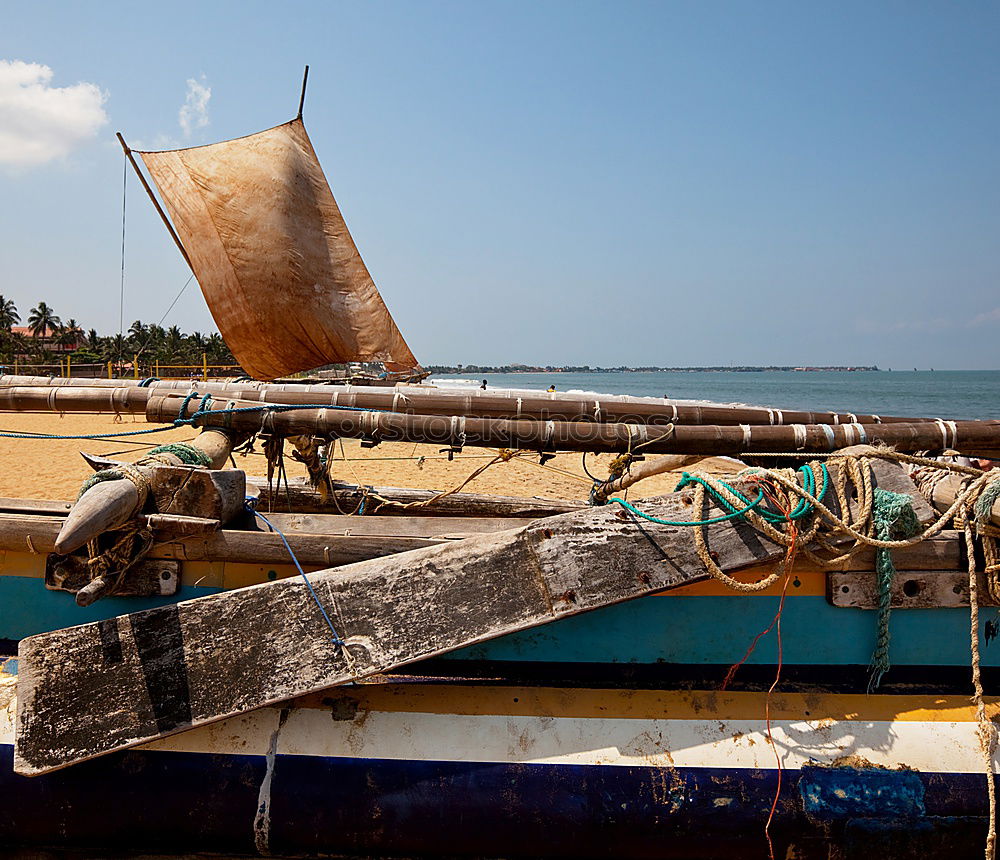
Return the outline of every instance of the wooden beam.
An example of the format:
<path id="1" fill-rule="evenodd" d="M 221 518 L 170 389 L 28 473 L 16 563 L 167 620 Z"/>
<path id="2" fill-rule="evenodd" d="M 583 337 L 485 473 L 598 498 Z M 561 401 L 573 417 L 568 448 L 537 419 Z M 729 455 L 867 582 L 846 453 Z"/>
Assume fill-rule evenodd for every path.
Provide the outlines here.
<path id="1" fill-rule="evenodd" d="M 291 559 L 278 534 L 260 531 L 220 530 L 212 533 L 178 537 L 156 543 L 149 552 L 149 557 L 193 561 L 225 561 L 264 564 L 289 563 Z M 445 538 L 381 535 L 347 535 L 305 534 L 292 532 L 286 536 L 301 564 L 311 567 L 335 566 L 440 544 Z M 56 537 L 64 521 L 62 517 L 0 514 L 0 549 L 21 552 L 49 553 L 55 551 Z"/>
<path id="2" fill-rule="evenodd" d="M 413 502 L 427 502 L 438 494 L 434 491 L 395 487 L 378 487 L 366 488 L 334 481 L 332 493 L 324 498 L 305 478 L 289 478 L 287 486 L 283 480 L 280 486 L 269 487 L 266 478 L 247 475 L 247 485 L 259 493 L 260 509 L 266 513 L 270 509 L 297 512 L 331 512 L 339 509 L 349 512 L 357 510 L 363 500 L 367 499 L 366 514 L 374 512 L 389 517 L 418 515 L 425 517 L 447 517 L 538 518 L 587 508 L 587 502 L 580 500 L 552 499 L 541 497 L 516 497 L 469 493 L 455 493 L 417 508 L 407 509 L 379 503 L 372 495 L 405 504 Z"/>
<path id="3" fill-rule="evenodd" d="M 309 575 L 311 584 L 348 648 L 337 646 L 313 598 L 300 579 L 292 578 L 27 638 L 20 643 L 15 771 L 25 775 L 39 774 L 280 701 L 313 692 L 482 641 L 704 578 L 691 530 L 639 521 L 616 506 L 559 515 L 523 527 Z M 728 522 L 711 527 L 710 547 L 722 568 L 731 570 L 782 556 L 783 549 L 765 540 L 745 524 Z M 693 509 L 677 494 L 646 505 L 653 515 L 668 519 L 689 520 Z"/>

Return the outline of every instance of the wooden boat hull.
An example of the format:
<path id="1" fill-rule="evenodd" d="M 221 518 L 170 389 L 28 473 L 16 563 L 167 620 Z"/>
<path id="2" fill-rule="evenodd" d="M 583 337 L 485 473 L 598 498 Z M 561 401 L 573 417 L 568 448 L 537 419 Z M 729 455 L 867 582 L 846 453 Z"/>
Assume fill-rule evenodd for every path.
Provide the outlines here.
<path id="1" fill-rule="evenodd" d="M 0 787 L 6 799 L 0 834 L 3 843 L 130 851 L 412 856 L 416 854 L 515 857 L 662 857 L 767 856 L 763 828 L 778 786 L 777 751 L 784 769 L 773 831 L 780 857 L 793 845 L 802 857 L 832 840 L 843 850 L 882 842 L 888 856 L 907 856 L 917 835 L 923 848 L 946 839 L 953 857 L 977 850 L 985 832 L 985 788 L 972 708 L 963 696 L 782 693 L 772 700 L 771 745 L 763 720 L 765 693 L 497 685 L 407 679 L 401 682 L 350 687 L 251 714 L 31 780 L 11 774 L 12 700 L 0 714 Z"/>
<path id="2" fill-rule="evenodd" d="M 766 691 L 776 672 L 776 637 L 764 637 L 736 676 L 732 691 L 719 691 L 727 670 L 774 618 L 780 592 L 739 596 L 710 580 L 483 643 L 411 668 L 412 676 L 329 691 L 31 779 L 12 774 L 13 677 L 0 684 L 0 788 L 6 800 L 0 844 L 134 852 L 211 852 L 287 855 L 662 857 L 768 856 L 763 828 L 779 785 L 777 750 L 783 779 L 772 830 L 777 856 L 824 857 L 831 843 L 845 856 L 869 856 L 874 844 L 887 857 L 907 857 L 946 845 L 950 856 L 979 856 L 986 828 L 986 785 L 969 690 L 968 609 L 898 609 L 892 616 L 892 669 L 880 694 L 864 695 L 875 632 L 875 613 L 830 605 L 824 573 L 803 569 L 790 582 L 782 618 L 784 683 L 771 700 L 771 739 L 765 723 Z M 111 598 L 81 610 L 69 594 L 43 589 L 43 555 L 7 551 L 0 563 L 0 638 L 10 648 L 23 636 L 295 573 L 291 565 L 183 562 L 181 595 L 151 600 Z M 982 644 L 987 690 L 1000 681 L 1000 643 Z M 993 621 L 997 610 L 983 609 L 983 622 Z"/>

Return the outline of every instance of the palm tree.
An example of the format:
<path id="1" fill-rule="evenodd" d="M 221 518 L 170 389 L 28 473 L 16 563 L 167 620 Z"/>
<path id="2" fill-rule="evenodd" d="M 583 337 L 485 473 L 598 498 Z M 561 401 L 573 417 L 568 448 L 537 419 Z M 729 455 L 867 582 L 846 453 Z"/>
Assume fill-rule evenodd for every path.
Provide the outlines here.
<path id="1" fill-rule="evenodd" d="M 33 338 L 44 337 L 47 333 L 54 334 L 62 324 L 60 318 L 53 313 L 53 309 L 41 300 L 36 307 L 31 310 L 28 320 L 28 325 Z"/>
<path id="2" fill-rule="evenodd" d="M 117 334 L 106 340 L 104 354 L 107 359 L 115 362 L 119 364 L 128 353 L 128 343 L 125 337 L 121 334 Z"/>
<path id="3" fill-rule="evenodd" d="M 0 294 L 0 330 L 9 331 L 13 325 L 19 323 L 21 319 L 13 301 L 6 298 Z"/>
<path id="4" fill-rule="evenodd" d="M 88 331 L 86 346 L 91 352 L 100 353 L 102 348 L 101 339 L 96 330 L 92 328 Z"/>
<path id="5" fill-rule="evenodd" d="M 61 346 L 68 347 L 77 348 L 81 339 L 82 330 L 75 319 L 70 318 L 59 333 L 58 341 Z"/>

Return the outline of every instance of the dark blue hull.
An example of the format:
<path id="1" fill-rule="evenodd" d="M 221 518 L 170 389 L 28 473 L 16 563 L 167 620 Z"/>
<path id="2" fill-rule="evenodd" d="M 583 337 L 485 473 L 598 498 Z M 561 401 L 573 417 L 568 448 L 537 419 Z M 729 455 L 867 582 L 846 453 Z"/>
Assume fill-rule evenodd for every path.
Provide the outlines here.
<path id="1" fill-rule="evenodd" d="M 661 858 L 767 857 L 763 829 L 777 784 L 776 772 L 710 768 L 671 769 L 595 766 L 482 764 L 278 756 L 271 783 L 269 850 L 274 855 Z M 32 780 L 11 775 L 11 747 L 0 747 L 4 815 L 0 818 L 0 845 L 45 846 L 102 853 L 257 853 L 254 825 L 266 763 L 263 757 L 132 750 Z M 885 857 L 936 856 L 938 847 L 951 858 L 981 856 L 986 826 L 985 777 L 973 774 L 933 774 L 854 767 L 808 767 L 786 772 L 772 831 L 778 858 L 794 846 L 798 857 L 825 856 L 830 844 L 837 844 L 838 856 L 853 857 L 876 849 Z"/>

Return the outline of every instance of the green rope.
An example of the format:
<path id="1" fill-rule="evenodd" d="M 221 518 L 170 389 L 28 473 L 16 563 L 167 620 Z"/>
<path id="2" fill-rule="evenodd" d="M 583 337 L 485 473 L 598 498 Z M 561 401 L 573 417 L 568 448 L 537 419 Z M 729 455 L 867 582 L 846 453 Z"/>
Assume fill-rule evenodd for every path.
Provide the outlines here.
<path id="1" fill-rule="evenodd" d="M 1000 498 L 1000 477 L 990 483 L 982 490 L 973 507 L 976 524 L 988 524 L 990 519 L 992 508 Z"/>
<path id="2" fill-rule="evenodd" d="M 872 692 L 878 687 L 882 678 L 890 667 L 889 650 L 890 638 L 891 588 L 896 572 L 890 549 L 878 547 L 876 551 L 875 568 L 878 593 L 878 607 L 876 643 L 871 661 L 868 691 Z M 872 519 L 876 538 L 883 541 L 903 539 L 916 535 L 920 530 L 920 524 L 913 510 L 911 496 L 877 488 L 874 492 Z"/>
<path id="3" fill-rule="evenodd" d="M 100 470 L 84 481 L 78 494 L 77 501 L 83 496 L 85 492 L 98 484 L 107 481 L 124 479 L 124 476 L 118 468 L 111 468 Z"/>
<path id="4" fill-rule="evenodd" d="M 212 460 L 208 454 L 190 443 L 179 442 L 165 444 L 152 449 L 147 456 L 163 453 L 171 454 L 178 457 L 185 465 L 210 467 Z"/>
<path id="5" fill-rule="evenodd" d="M 742 508 L 736 508 L 724 500 L 719 500 L 723 507 L 729 510 L 729 513 L 711 519 L 695 521 L 670 521 L 657 518 L 643 512 L 625 500 L 612 496 L 608 501 L 617 503 L 635 515 L 643 519 L 657 524 L 671 526 L 704 526 L 735 519 L 743 516 L 748 512 L 756 508 L 764 500 L 764 493 L 762 489 L 757 498 Z"/>
<path id="6" fill-rule="evenodd" d="M 757 498 L 752 501 L 731 485 L 722 481 L 717 482 L 742 503 L 743 507 L 739 508 L 734 505 L 711 484 L 702 477 L 684 472 L 673 492 L 679 491 L 692 484 L 700 484 L 717 504 L 728 512 L 724 515 L 706 520 L 674 521 L 662 520 L 644 513 L 623 499 L 612 497 L 606 501 L 616 503 L 643 519 L 662 525 L 688 527 L 705 526 L 739 518 L 754 510 L 769 523 L 783 523 L 802 518 L 813 511 L 813 504 L 802 497 L 790 514 L 786 515 L 763 508 L 759 508 L 764 499 L 764 491 L 760 490 Z M 803 489 L 821 501 L 826 492 L 829 484 L 829 475 L 827 467 L 821 464 L 822 483 L 817 494 L 815 477 L 810 467 L 802 466 L 799 470 L 803 477 Z"/>

